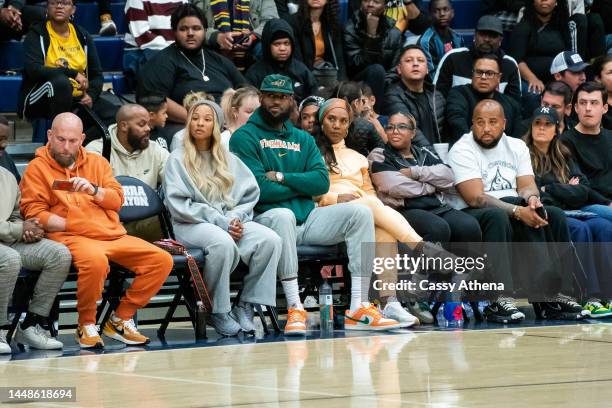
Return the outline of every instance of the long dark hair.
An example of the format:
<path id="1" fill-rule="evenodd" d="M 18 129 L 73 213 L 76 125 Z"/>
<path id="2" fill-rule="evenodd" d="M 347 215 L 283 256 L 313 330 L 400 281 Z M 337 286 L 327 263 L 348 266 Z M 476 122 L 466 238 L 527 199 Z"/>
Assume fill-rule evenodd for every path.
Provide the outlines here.
<path id="1" fill-rule="evenodd" d="M 319 149 L 327 167 L 329 172 L 336 174 L 340 174 L 336 157 L 334 151 L 333 147 L 330 141 L 324 133 L 322 127 L 322 123 L 316 128 L 315 139 L 316 143 Z"/>
<path id="2" fill-rule="evenodd" d="M 340 7 L 337 0 L 327 0 L 326 4 L 323 9 L 321 17 L 321 30 L 330 32 L 333 38 L 337 33 L 338 27 L 340 27 L 338 16 Z M 302 26 L 306 24 L 310 24 L 310 7 L 308 4 L 308 0 L 299 0 L 299 9 L 297 15 L 299 25 Z"/>
<path id="3" fill-rule="evenodd" d="M 552 171 L 552 172 L 561 183 L 568 183 L 570 172 L 568 164 L 571 156 L 569 149 L 559 140 L 559 128 L 557 124 L 555 131 L 555 135 L 550 144 L 547 153 L 543 153 L 535 146 L 532 134 L 533 120 L 532 120 L 526 133 L 523 138 L 529 149 L 532 164 L 534 172 L 537 176 L 542 176 Z"/>
<path id="4" fill-rule="evenodd" d="M 572 40 L 569 27 L 570 15 L 567 0 L 557 0 L 557 5 L 553 11 L 551 18 L 548 24 L 551 28 L 555 29 L 561 32 L 566 45 L 566 49 L 570 49 L 572 44 Z M 534 0 L 529 0 L 525 6 L 524 19 L 529 22 L 531 29 L 529 37 L 528 47 L 532 49 L 535 47 L 537 33 L 537 29 L 541 24 L 540 20 L 538 19 L 534 4 Z M 579 50 L 573 50 L 577 52 Z"/>

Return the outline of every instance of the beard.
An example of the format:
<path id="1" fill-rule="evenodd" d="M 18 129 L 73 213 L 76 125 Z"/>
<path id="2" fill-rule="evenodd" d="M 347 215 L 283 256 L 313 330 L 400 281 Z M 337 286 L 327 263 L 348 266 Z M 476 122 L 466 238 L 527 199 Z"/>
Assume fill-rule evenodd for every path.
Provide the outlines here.
<path id="1" fill-rule="evenodd" d="M 501 135 L 492 141 L 488 143 L 483 142 L 478 138 L 474 135 L 474 141 L 480 146 L 485 149 L 492 149 L 496 147 L 501 139 Z"/>
<path id="2" fill-rule="evenodd" d="M 291 110 L 284 111 L 279 113 L 275 115 L 270 113 L 266 108 L 260 109 L 260 113 L 264 121 L 272 126 L 276 126 L 280 124 L 285 123 L 290 118 L 291 114 Z"/>
<path id="3" fill-rule="evenodd" d="M 77 155 L 75 154 L 70 154 L 66 155 L 56 152 L 52 150 L 51 155 L 56 162 L 63 168 L 67 168 L 71 166 L 76 162 Z"/>
<path id="4" fill-rule="evenodd" d="M 135 150 L 143 150 L 147 148 L 149 144 L 149 134 L 143 137 L 139 137 L 135 135 L 132 129 L 128 128 L 127 139 L 128 144 Z"/>

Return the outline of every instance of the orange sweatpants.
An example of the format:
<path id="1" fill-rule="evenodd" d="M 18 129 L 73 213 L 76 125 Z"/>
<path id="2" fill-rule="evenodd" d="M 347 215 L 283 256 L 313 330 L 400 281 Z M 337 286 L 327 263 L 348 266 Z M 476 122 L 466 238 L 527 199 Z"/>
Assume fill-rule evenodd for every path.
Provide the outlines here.
<path id="1" fill-rule="evenodd" d="M 127 235 L 115 240 L 104 241 L 75 236 L 68 236 L 62 237 L 61 242 L 67 246 L 71 253 L 74 266 L 78 269 L 77 290 L 77 307 L 80 325 L 96 324 L 96 303 L 101 297 L 106 277 L 109 271 L 109 260 L 132 271 L 136 276 L 115 312 L 118 317 L 125 320 L 131 319 L 137 309 L 144 307 L 159 290 L 172 270 L 173 262 L 171 255 L 165 251 L 141 239 Z"/>

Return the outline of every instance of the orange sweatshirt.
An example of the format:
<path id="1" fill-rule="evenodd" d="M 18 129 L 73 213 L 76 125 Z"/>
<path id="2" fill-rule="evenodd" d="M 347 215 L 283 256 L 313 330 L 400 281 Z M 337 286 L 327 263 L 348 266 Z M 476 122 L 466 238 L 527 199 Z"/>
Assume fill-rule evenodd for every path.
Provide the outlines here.
<path id="1" fill-rule="evenodd" d="M 345 142 L 341 141 L 333 146 L 337 164 L 336 170 L 340 173 L 330 172 L 330 185 L 329 192 L 320 197 L 318 201 L 319 206 L 324 206 L 336 204 L 339 194 L 353 194 L 360 197 L 368 195 L 376 195 L 375 191 L 370 178 L 368 170 L 368 162 L 365 156 L 352 149 L 346 147 Z"/>
<path id="2" fill-rule="evenodd" d="M 64 232 L 51 232 L 47 234 L 49 238 L 60 242 L 65 235 L 81 236 L 97 240 L 111 240 L 119 238 L 125 235 L 126 231 L 120 222 L 118 213 L 124 200 L 122 187 L 112 175 L 112 170 L 106 159 L 94 153 L 88 153 L 84 148 L 80 148 L 76 162 L 72 169 L 61 167 L 53 158 L 47 146 L 37 148 L 35 159 L 30 162 L 24 174 L 20 184 L 22 195 L 20 206 L 22 214 L 27 218 L 38 217 L 45 228 L 52 214 L 66 218 L 66 227 Z M 54 180 L 67 180 L 73 177 L 82 177 L 95 184 L 105 189 L 104 200 L 99 203 L 94 202 L 93 196 L 86 194 L 51 189 Z"/>

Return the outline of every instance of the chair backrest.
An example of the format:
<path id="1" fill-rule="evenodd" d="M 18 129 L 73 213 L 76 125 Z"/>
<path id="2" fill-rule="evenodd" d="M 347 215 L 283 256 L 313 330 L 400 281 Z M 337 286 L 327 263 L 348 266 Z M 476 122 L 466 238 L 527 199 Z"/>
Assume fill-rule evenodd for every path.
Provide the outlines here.
<path id="1" fill-rule="evenodd" d="M 124 223 L 141 220 L 155 216 L 160 216 L 164 208 L 162 200 L 156 191 L 142 181 L 133 177 L 125 176 L 117 176 L 116 179 L 122 185 L 125 199 L 122 207 L 119 213 L 120 219 Z"/>

